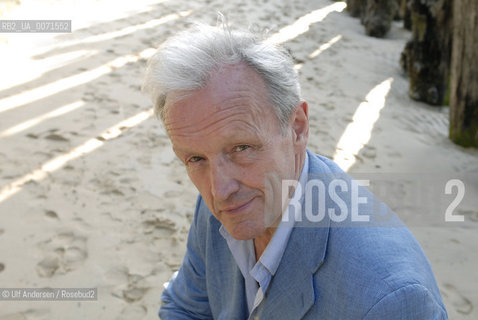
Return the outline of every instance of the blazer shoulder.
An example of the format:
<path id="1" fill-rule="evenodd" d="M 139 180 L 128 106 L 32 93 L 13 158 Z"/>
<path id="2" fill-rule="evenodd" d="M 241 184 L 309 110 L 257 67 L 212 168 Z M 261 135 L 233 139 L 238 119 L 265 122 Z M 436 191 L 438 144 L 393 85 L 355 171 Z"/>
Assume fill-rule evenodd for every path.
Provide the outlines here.
<path id="1" fill-rule="evenodd" d="M 407 319 L 411 318 L 418 319 L 426 319 L 443 320 L 448 319 L 447 313 L 441 301 L 436 299 L 436 297 L 425 287 L 419 284 L 410 284 L 397 289 L 389 293 L 379 300 L 367 313 L 364 318 L 364 320 L 380 319 Z"/>
<path id="2" fill-rule="evenodd" d="M 307 149 L 307 154 L 309 161 L 309 173 L 345 173 L 334 161 L 324 156 L 316 154 Z"/>

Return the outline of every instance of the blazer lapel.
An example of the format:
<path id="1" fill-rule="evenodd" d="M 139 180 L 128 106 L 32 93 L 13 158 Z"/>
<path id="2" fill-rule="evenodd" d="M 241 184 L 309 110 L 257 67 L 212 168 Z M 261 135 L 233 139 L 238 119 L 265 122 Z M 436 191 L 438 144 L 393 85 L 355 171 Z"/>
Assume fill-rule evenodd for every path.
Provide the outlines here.
<path id="1" fill-rule="evenodd" d="M 301 319 L 313 305 L 316 300 L 316 295 L 320 294 L 314 286 L 314 276 L 317 271 L 324 262 L 326 253 L 330 224 L 330 220 L 327 215 L 321 222 L 310 222 L 306 221 L 306 215 L 302 212 L 302 222 L 296 223 L 278 269 L 272 280 L 262 304 L 258 307 L 257 314 L 262 319 L 285 319 L 290 320 Z M 308 151 L 309 163 L 309 173 L 330 173 L 323 162 Z"/>
<path id="2" fill-rule="evenodd" d="M 289 320 L 300 319 L 304 316 L 314 303 L 319 292 L 315 292 L 313 281 L 314 275 L 323 263 L 325 259 L 330 223 L 330 219 L 325 219 L 322 222 L 314 226 L 310 226 L 312 225 L 295 227 L 292 233 L 287 247 L 278 269 L 272 280 L 265 298 L 257 313 L 263 319 L 287 319 Z"/>
<path id="3" fill-rule="evenodd" d="M 211 306 L 214 318 L 220 320 L 242 320 L 247 318 L 247 301 L 245 292 L 244 279 L 241 272 L 234 259 L 228 247 L 226 242 L 219 233 L 220 222 L 211 216 L 210 226 L 214 231 L 207 234 L 213 235 L 209 240 L 212 250 L 208 250 L 206 260 L 211 265 L 209 267 L 211 275 L 208 279 L 208 283 L 209 299 L 214 302 Z"/>

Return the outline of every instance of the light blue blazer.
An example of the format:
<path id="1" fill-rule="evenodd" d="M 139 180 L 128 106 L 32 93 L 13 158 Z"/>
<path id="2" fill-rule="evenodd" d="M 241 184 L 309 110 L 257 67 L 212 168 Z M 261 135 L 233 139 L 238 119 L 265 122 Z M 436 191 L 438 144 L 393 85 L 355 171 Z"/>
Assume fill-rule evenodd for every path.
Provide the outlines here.
<path id="1" fill-rule="evenodd" d="M 248 313 L 243 277 L 224 239 L 219 232 L 220 222 L 213 217 L 200 196 L 196 205 L 194 219 L 190 229 L 184 261 L 176 277 L 163 292 L 159 315 L 161 319 L 221 319 L 225 320 L 246 319 L 292 320 L 299 319 L 381 319 L 448 319 L 431 267 L 421 248 L 408 229 L 399 223 L 393 227 L 359 226 L 343 227 L 326 216 L 319 224 L 294 228 L 278 269 L 271 282 L 264 300 L 252 315 Z M 309 173 L 324 175 L 342 172 L 331 160 L 308 152 L 309 162 Z M 337 207 L 336 203 L 326 198 L 326 207 Z M 367 205 L 360 205 L 361 213 L 371 210 Z M 367 194 L 371 204 L 373 195 Z"/>

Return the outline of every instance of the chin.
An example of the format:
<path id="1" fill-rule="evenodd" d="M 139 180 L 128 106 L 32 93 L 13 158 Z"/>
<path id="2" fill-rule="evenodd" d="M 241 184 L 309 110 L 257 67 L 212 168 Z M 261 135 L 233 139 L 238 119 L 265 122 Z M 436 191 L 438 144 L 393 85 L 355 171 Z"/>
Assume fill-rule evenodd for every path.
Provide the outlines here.
<path id="1" fill-rule="evenodd" d="M 232 228 L 234 229 L 230 231 L 228 230 L 229 234 L 234 238 L 238 240 L 248 240 L 253 239 L 265 232 L 265 229 L 263 225 L 259 226 L 255 224 L 251 226 L 249 223 L 249 226 L 245 225 L 237 225 Z"/>

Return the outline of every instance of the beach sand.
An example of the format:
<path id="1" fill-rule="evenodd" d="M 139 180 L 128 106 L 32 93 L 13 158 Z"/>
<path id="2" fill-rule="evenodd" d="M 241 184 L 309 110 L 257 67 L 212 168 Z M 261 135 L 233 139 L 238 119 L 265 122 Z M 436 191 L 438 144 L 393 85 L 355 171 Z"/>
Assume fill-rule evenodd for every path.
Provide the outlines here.
<path id="1" fill-rule="evenodd" d="M 448 140 L 448 108 L 435 108 L 410 100 L 407 93 L 408 83 L 399 66 L 399 56 L 410 34 L 396 21 L 385 39 L 367 37 L 359 21 L 344 11 L 344 3 L 326 0 L 285 2 L 277 0 L 219 1 L 110 1 L 38 0 L 7 7 L 3 19 L 72 19 L 73 32 L 64 34 L 0 34 L 0 288 L 97 288 L 97 299 L 93 301 L 0 301 L 0 320 L 41 319 L 155 319 L 164 283 L 180 265 L 197 194 L 180 162 L 175 158 L 162 125 L 152 114 L 149 98 L 140 92 L 146 61 L 167 37 L 195 22 L 215 24 L 218 9 L 227 16 L 231 25 L 268 31 L 270 41 L 284 43 L 293 54 L 300 77 L 304 99 L 309 103 L 310 127 L 309 149 L 333 159 L 351 173 L 367 173 L 374 177 L 397 177 L 395 191 L 384 193 L 382 197 L 407 223 L 423 247 L 430 261 L 451 319 L 478 319 L 478 250 L 478 152 L 456 146 Z M 445 196 L 445 181 L 457 177 L 466 183 L 465 197 L 452 212 L 464 216 L 465 223 L 441 223 L 459 187 L 452 188 L 453 194 Z M 420 182 L 419 187 L 434 191 L 426 202 L 417 193 L 413 179 Z M 407 219 L 420 216 L 419 203 L 426 219 Z M 436 202 L 441 202 L 437 210 L 430 210 Z M 410 196 L 416 201 L 403 201 Z"/>

